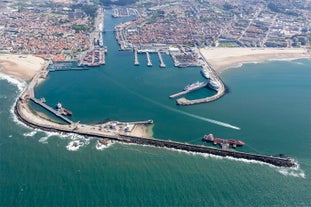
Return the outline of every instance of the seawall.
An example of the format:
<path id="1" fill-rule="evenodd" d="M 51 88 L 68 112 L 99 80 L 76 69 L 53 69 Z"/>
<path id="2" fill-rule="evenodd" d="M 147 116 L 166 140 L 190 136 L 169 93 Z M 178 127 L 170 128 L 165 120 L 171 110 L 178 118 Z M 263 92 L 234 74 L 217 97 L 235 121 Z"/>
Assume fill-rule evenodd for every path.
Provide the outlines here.
<path id="1" fill-rule="evenodd" d="M 200 145 L 195 145 L 184 143 L 167 140 L 156 139 L 154 138 L 138 137 L 121 134 L 105 134 L 93 132 L 85 132 L 77 130 L 73 127 L 60 127 L 50 126 L 43 124 L 36 123 L 23 114 L 23 104 L 20 99 L 15 103 L 14 111 L 19 120 L 20 120 L 29 126 L 33 128 L 37 128 L 45 131 L 73 133 L 78 134 L 83 136 L 87 136 L 99 138 L 107 138 L 111 140 L 128 143 L 133 143 L 141 145 L 147 145 L 159 147 L 164 147 L 174 149 L 182 150 L 191 152 L 206 153 L 220 156 L 225 157 L 227 156 L 240 159 L 254 160 L 274 165 L 280 167 L 295 167 L 296 163 L 292 159 L 275 157 L 255 154 L 240 152 L 229 150 L 225 150 L 208 147 Z"/>

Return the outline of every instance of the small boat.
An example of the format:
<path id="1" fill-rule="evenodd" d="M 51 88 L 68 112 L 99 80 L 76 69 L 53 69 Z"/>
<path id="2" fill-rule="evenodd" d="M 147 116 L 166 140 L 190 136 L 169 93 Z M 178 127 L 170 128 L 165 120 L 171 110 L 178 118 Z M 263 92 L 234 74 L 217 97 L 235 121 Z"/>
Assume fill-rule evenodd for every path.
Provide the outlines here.
<path id="1" fill-rule="evenodd" d="M 57 103 L 56 107 L 58 111 L 64 115 L 72 116 L 70 115 L 74 114 L 69 110 L 63 107 L 61 103 Z"/>

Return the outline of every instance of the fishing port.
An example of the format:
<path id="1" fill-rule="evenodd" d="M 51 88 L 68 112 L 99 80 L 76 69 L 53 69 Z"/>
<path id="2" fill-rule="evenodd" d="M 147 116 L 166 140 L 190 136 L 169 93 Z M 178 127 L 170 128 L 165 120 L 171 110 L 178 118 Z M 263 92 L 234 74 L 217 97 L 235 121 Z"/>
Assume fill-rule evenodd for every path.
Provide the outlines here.
<path id="1" fill-rule="evenodd" d="M 101 139 L 105 138 L 116 141 L 128 143 L 133 143 L 141 145 L 145 145 L 182 150 L 191 152 L 206 153 L 226 157 L 228 156 L 240 159 L 254 160 L 270 164 L 281 167 L 295 167 L 296 163 L 293 159 L 254 154 L 235 151 L 227 149 L 218 149 L 200 145 L 196 145 L 168 140 L 145 137 L 139 137 L 131 135 L 131 130 L 134 130 L 139 124 L 148 125 L 153 124 L 152 119 L 144 122 L 131 123 L 111 122 L 94 125 L 83 124 L 79 122 L 73 122 L 61 114 L 57 110 L 53 109 L 45 104 L 43 99 L 39 100 L 35 98 L 34 87 L 47 76 L 46 70 L 48 66 L 47 64 L 42 70 L 35 75 L 25 90 L 15 104 L 14 111 L 19 120 L 32 127 L 41 129 L 46 131 L 50 131 L 62 133 L 72 133 L 90 137 L 95 137 Z M 34 100 L 39 105 L 63 119 L 67 123 L 60 123 L 47 119 L 42 118 L 29 107 L 29 100 Z"/>
<path id="2" fill-rule="evenodd" d="M 104 11 L 102 7 L 100 7 L 97 11 L 97 15 L 95 19 L 95 29 L 90 35 L 90 49 L 85 52 L 81 53 L 80 56 L 78 63 L 78 66 L 92 66 L 90 67 L 104 65 L 105 63 L 105 54 L 107 51 L 107 47 L 104 46 L 102 33 L 104 32 Z"/>

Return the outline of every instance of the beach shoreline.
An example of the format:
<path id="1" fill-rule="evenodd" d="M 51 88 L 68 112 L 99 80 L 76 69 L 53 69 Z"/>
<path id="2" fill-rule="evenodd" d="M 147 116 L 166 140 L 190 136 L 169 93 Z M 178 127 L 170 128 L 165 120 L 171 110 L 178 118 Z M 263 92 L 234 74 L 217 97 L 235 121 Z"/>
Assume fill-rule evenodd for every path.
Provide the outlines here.
<path id="1" fill-rule="evenodd" d="M 311 51 L 306 49 L 300 48 L 204 48 L 199 51 L 219 75 L 224 71 L 230 69 L 239 67 L 244 64 L 251 63 L 260 63 L 268 61 L 282 61 L 298 59 L 307 58 L 311 58 Z"/>
<path id="2" fill-rule="evenodd" d="M 41 70 L 45 63 L 45 62 L 46 61 L 41 58 L 31 55 L 25 55 L 5 54 L 1 54 L 0 57 L 0 72 L 5 74 L 19 78 L 23 80 L 30 80 L 37 72 Z"/>

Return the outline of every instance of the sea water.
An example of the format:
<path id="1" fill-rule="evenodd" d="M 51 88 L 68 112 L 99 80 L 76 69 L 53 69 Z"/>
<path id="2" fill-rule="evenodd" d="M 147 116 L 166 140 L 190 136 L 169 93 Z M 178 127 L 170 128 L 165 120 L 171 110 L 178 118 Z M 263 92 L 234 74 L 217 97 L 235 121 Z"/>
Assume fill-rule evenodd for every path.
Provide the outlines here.
<path id="1" fill-rule="evenodd" d="M 112 27 L 122 19 L 112 19 L 107 12 L 105 18 L 105 43 L 108 47 L 106 65 L 86 71 L 60 72 L 50 73 L 47 80 L 36 88 L 36 97 L 46 97 L 47 103 L 52 107 L 59 101 L 74 113 L 72 119 L 86 123 L 95 123 L 107 120 L 129 121 L 154 119 L 154 137 L 198 144 L 202 144 L 201 139 L 204 134 L 211 133 L 218 137 L 240 139 L 247 144 L 237 150 L 270 155 L 284 153 L 294 158 L 299 164 L 299 168 L 293 169 L 279 168 L 258 162 L 191 153 L 174 150 L 128 144 L 112 143 L 106 148 L 100 147 L 97 140 L 70 134 L 47 133 L 40 130 L 34 130 L 20 123 L 13 114 L 12 106 L 26 82 L 13 80 L 1 74 L 0 90 L 0 206 L 189 206 L 311 206 L 311 152 L 311 111 L 311 60 L 275 61 L 258 64 L 246 64 L 241 67 L 225 71 L 221 76 L 231 92 L 215 102 L 184 107 L 176 105 L 168 96 L 181 90 L 184 86 L 197 80 L 204 81 L 199 68 L 178 69 L 174 67 L 170 57 L 163 55 L 167 68 L 160 68 L 156 53 L 151 55 L 153 67 L 146 67 L 146 58 L 144 54 L 139 55 L 140 66 L 134 66 L 133 52 L 119 52 Z M 187 98 L 195 98 L 213 94 L 213 91 L 203 89 L 191 95 Z M 237 126 L 240 130 L 227 126 L 221 123 Z M 72 142 L 79 142 L 79 147 L 73 147 Z"/>

